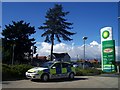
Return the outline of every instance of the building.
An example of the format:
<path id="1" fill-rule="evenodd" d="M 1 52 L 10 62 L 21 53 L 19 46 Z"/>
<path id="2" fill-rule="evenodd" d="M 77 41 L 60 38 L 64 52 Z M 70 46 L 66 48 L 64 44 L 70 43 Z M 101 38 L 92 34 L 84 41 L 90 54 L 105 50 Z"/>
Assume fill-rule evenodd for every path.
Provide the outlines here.
<path id="1" fill-rule="evenodd" d="M 53 56 L 53 60 L 58 61 L 63 61 L 70 62 L 71 57 L 70 57 L 68 53 L 54 53 L 52 54 Z M 50 60 L 50 55 L 46 58 Z"/>
<path id="2" fill-rule="evenodd" d="M 48 61 L 46 58 L 48 57 L 44 56 L 35 56 L 37 57 L 33 57 L 32 64 L 34 66 L 39 66 Z"/>
<path id="3" fill-rule="evenodd" d="M 36 57 L 33 57 L 32 64 L 34 66 L 39 66 L 46 62 L 50 60 L 50 55 L 46 57 L 47 56 L 40 56 L 36 55 Z M 56 61 L 61 61 L 70 62 L 70 55 L 69 57 L 68 53 L 54 53 L 52 54 L 53 56 L 53 60 Z"/>

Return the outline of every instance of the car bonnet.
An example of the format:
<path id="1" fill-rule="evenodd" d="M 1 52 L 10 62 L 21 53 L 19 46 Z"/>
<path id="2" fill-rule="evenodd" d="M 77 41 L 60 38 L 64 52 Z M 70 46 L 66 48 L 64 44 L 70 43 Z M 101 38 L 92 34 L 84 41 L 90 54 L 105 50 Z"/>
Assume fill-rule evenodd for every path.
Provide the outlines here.
<path id="1" fill-rule="evenodd" d="M 40 71 L 47 69 L 49 68 L 38 67 L 34 67 L 34 68 L 28 70 L 28 72 Z"/>

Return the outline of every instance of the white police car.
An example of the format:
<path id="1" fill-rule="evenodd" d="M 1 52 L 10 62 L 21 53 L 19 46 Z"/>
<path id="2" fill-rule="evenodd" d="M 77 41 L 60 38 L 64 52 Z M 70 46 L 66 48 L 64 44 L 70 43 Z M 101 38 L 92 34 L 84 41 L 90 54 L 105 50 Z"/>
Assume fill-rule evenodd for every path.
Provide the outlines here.
<path id="1" fill-rule="evenodd" d="M 61 78 L 65 78 L 74 79 L 75 71 L 75 67 L 73 67 L 71 63 L 67 62 L 62 62 L 58 61 L 52 62 L 54 61 L 51 61 L 44 63 L 41 67 L 37 67 L 30 69 L 26 72 L 26 77 L 32 79 L 30 80 L 37 79 L 41 79 L 43 81 L 48 81 L 50 79 Z"/>

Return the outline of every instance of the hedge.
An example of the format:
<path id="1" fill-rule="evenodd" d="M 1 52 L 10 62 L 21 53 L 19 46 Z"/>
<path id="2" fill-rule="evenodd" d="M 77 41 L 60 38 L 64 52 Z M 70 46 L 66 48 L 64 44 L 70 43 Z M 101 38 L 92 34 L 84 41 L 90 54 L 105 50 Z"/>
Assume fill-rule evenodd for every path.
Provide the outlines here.
<path id="1" fill-rule="evenodd" d="M 24 64 L 18 65 L 9 65 L 3 64 L 2 67 L 2 79 L 5 80 L 12 78 L 24 78 L 25 76 L 25 72 L 29 69 L 33 67 L 34 66 Z"/>
<path id="2" fill-rule="evenodd" d="M 79 76 L 85 76 L 94 75 L 98 75 L 102 73 L 102 71 L 100 70 L 98 70 L 94 68 L 90 68 L 84 69 L 77 67 L 76 70 L 76 75 Z"/>
<path id="3" fill-rule="evenodd" d="M 2 64 L 2 79 L 5 80 L 11 79 L 14 78 L 25 78 L 25 73 L 28 69 L 33 68 L 33 66 L 24 64 L 18 65 L 12 65 Z M 95 69 L 90 68 L 88 69 L 82 69 L 78 67 L 77 69 L 76 67 L 76 75 L 78 76 L 93 75 L 97 75 L 102 73 L 102 71 Z"/>

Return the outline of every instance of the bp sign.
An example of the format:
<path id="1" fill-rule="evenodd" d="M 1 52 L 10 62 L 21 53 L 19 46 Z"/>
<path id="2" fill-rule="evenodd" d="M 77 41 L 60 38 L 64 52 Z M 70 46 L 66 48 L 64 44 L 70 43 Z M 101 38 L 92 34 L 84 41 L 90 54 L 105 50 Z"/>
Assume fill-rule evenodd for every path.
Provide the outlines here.
<path id="1" fill-rule="evenodd" d="M 115 46 L 114 48 L 115 44 L 115 41 L 114 40 L 110 40 L 108 41 L 103 41 L 102 44 L 102 57 L 103 67 L 103 71 L 108 72 L 116 71 L 115 70 L 115 65 L 114 67 L 115 57 Z"/>
<path id="2" fill-rule="evenodd" d="M 115 57 L 115 42 L 112 37 L 112 28 L 110 27 L 104 27 L 106 28 L 102 28 L 101 31 L 101 58 L 102 62 L 101 60 L 102 64 L 102 70 L 106 72 L 110 72 L 115 71 L 115 65 L 114 67 Z"/>
<path id="3" fill-rule="evenodd" d="M 102 36 L 105 40 L 106 39 L 108 38 L 110 34 L 109 31 L 105 30 L 102 34 Z"/>
<path id="4" fill-rule="evenodd" d="M 101 31 L 101 44 L 102 42 L 103 41 L 112 40 L 112 28 L 110 27 L 104 27 L 106 28 L 102 28 Z"/>

